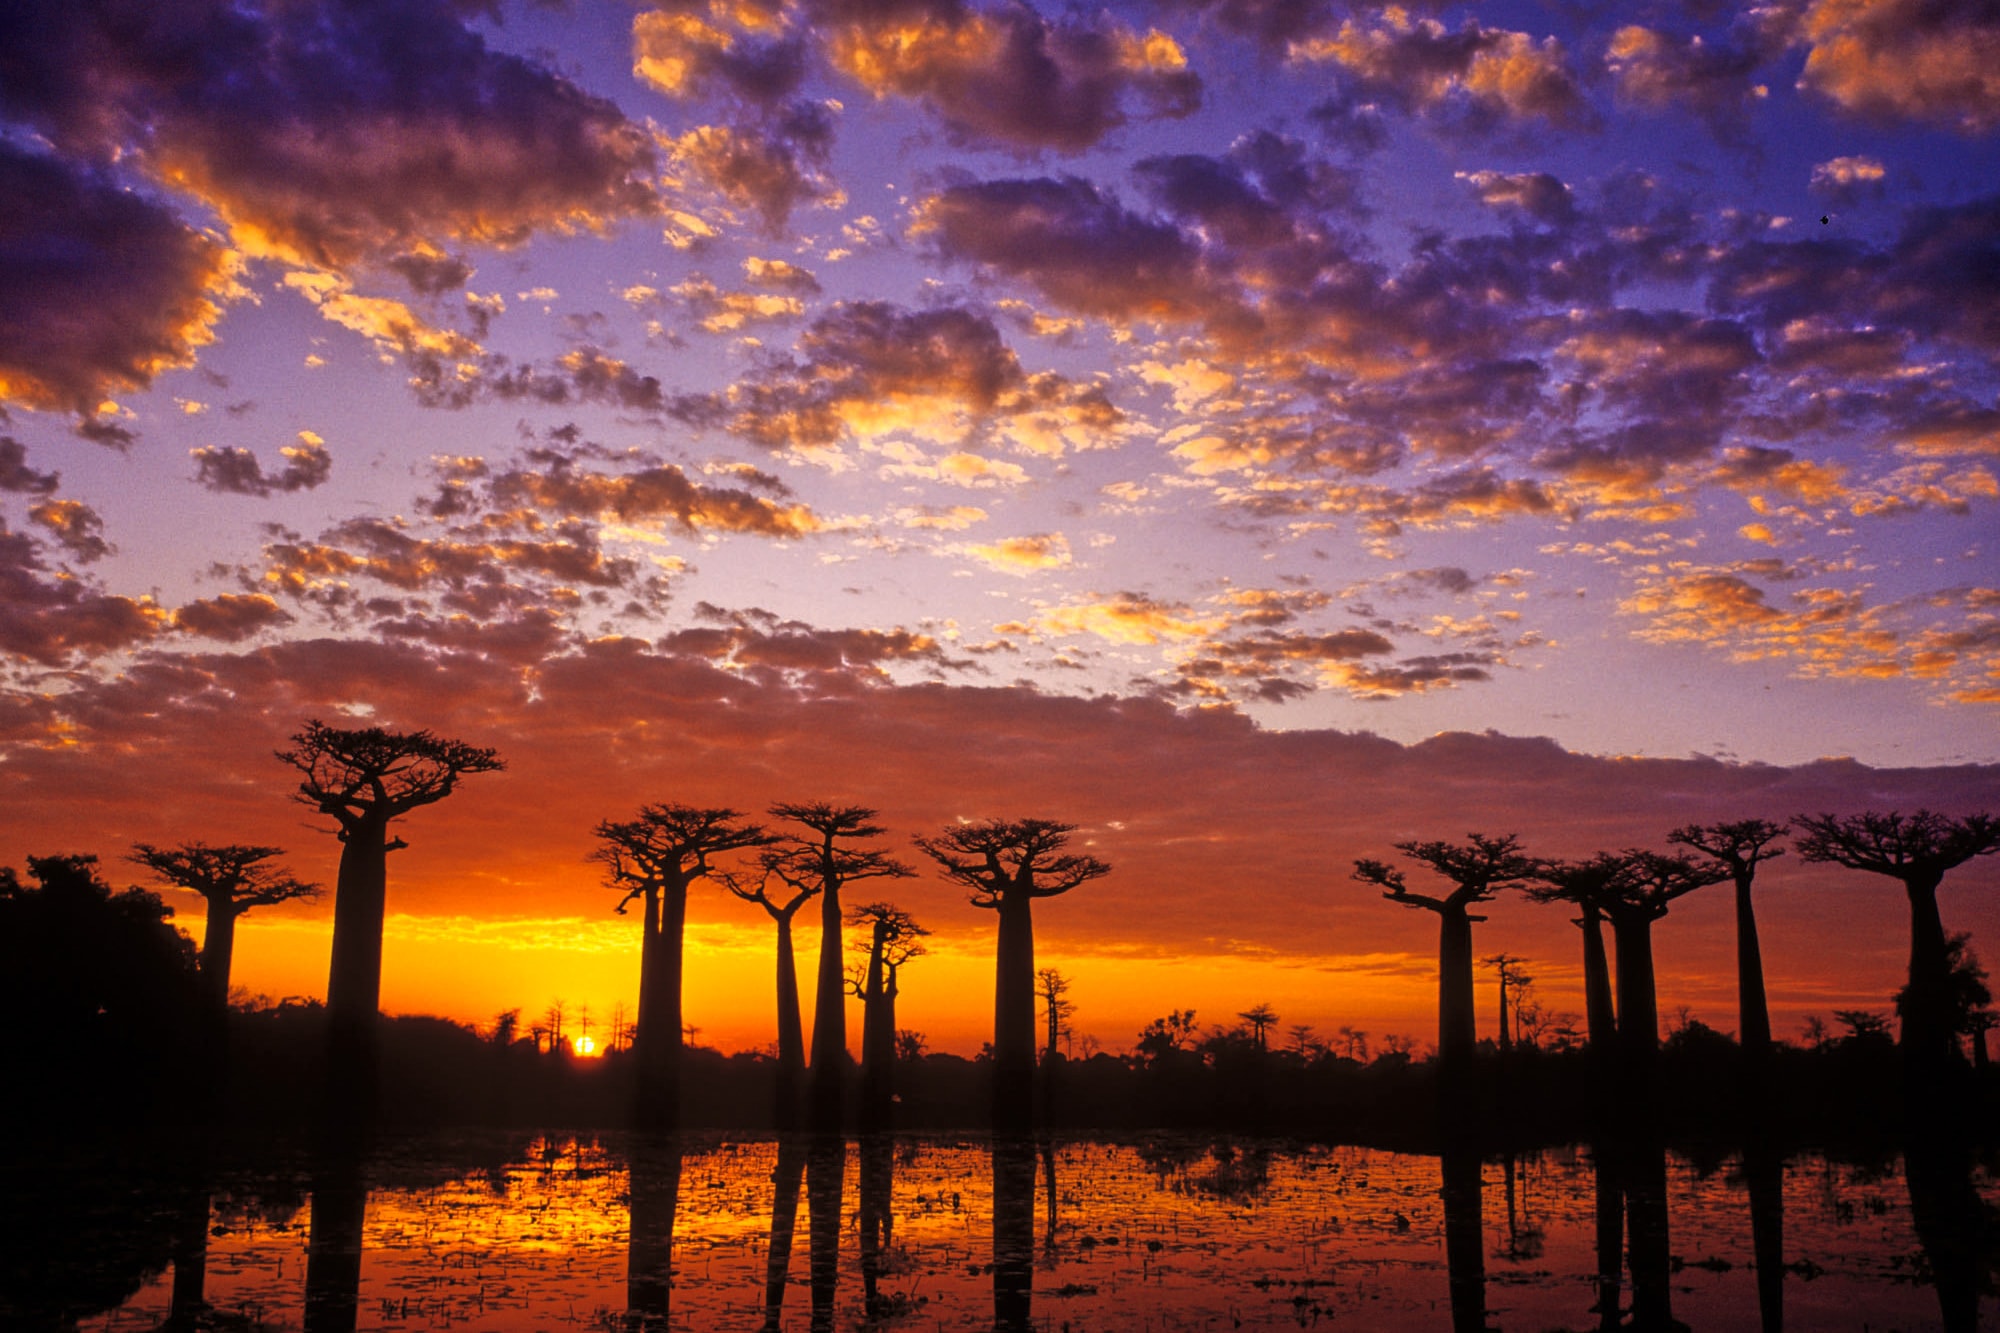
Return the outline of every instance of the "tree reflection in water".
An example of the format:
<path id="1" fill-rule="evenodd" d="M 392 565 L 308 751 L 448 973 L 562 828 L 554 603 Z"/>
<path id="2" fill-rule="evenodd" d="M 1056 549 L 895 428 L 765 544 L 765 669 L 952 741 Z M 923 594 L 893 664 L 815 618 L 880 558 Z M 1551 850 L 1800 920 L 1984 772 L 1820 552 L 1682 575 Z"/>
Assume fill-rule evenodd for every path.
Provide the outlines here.
<path id="1" fill-rule="evenodd" d="M 817 1136 L 808 1149 L 806 1174 L 809 1232 L 809 1272 L 812 1306 L 811 1327 L 814 1333 L 830 1333 L 834 1326 L 839 1272 L 839 1255 L 846 1153 L 846 1140 L 831 1136 Z"/>
<path id="2" fill-rule="evenodd" d="M 913 1327 L 1073 1328 L 1284 1326 L 1315 1316 L 1380 1331 L 1454 1329 L 1665 1327 L 1676 1316 L 1701 1329 L 1937 1326 L 1971 1330 L 1994 1313 L 1980 1228 L 1999 1192 L 1961 1141 L 1937 1134 L 1912 1145 L 1905 1189 L 1894 1157 L 1867 1168 L 1799 1159 L 1792 1214 L 1783 1216 L 1785 1171 L 1777 1153 L 1753 1143 L 1733 1171 L 1696 1170 L 1645 1138 L 1516 1161 L 1511 1213 L 1499 1154 L 1487 1195 L 1476 1142 L 1435 1157 L 1242 1139 L 1153 1139 L 1141 1145 L 877 1138 L 859 1144 L 859 1211 L 844 1212 L 848 1146 L 836 1138 L 763 1141 L 685 1135 L 654 1141 L 391 1140 L 371 1155 L 327 1152 L 314 1160 L 233 1158 L 217 1172 L 141 1172 L 108 1155 L 98 1176 L 14 1165 L 3 1179 L 13 1253 L 0 1254 L 0 1329 L 17 1330 L 212 1329 L 228 1322 L 349 1333 L 406 1296 L 427 1324 L 511 1332 L 549 1327 L 834 1329 Z M 1866 1194 L 1818 1205 L 1795 1192 L 1818 1175 Z M 813 1309 L 784 1307 L 809 1268 Z M 1788 1249 L 1814 1280 L 1781 1286 Z M 1670 1200 L 1673 1248 L 1692 1262 L 1673 1273 L 1664 1228 Z M 1654 1181 L 1623 1195 L 1627 1176 L 1650 1168 Z M 682 1178 L 688 1155 L 699 1155 L 701 1188 Z M 309 1188 L 311 1227 L 291 1226 Z M 1671 1311 L 1647 1302 L 1671 1282 Z"/>
<path id="3" fill-rule="evenodd" d="M 1032 1140 L 1015 1137 L 996 1139 L 992 1145 L 993 1225 L 992 1265 L 995 1333 L 1026 1333 L 1031 1328 L 1032 1308 L 1036 1150 Z"/>
<path id="4" fill-rule="evenodd" d="M 860 1141 L 859 1218 L 859 1250 L 866 1316 L 871 1320 L 881 1317 L 891 1305 L 884 1297 L 881 1288 L 889 1247 L 892 1242 L 892 1204 L 894 1161 L 894 1142 L 889 1135 L 869 1135 Z"/>
<path id="5" fill-rule="evenodd" d="M 674 1283 L 673 1250 L 683 1171 L 683 1146 L 677 1134 L 635 1142 L 630 1158 L 628 1184 L 630 1202 L 627 1253 L 627 1308 L 624 1327 L 633 1330 L 664 1330 L 668 1327 Z"/>
<path id="6" fill-rule="evenodd" d="M 304 1333 L 353 1333 L 357 1322 L 363 1242 L 368 1191 L 359 1147 L 334 1147 L 324 1151 L 314 1166 L 311 1182 L 311 1214 L 303 1313 Z"/>
<path id="7" fill-rule="evenodd" d="M 1486 1331 L 1482 1162 L 1476 1149 L 1448 1148 L 1441 1157 L 1442 1195 L 1449 1290 L 1453 1333 L 1482 1333 Z"/>
<path id="8" fill-rule="evenodd" d="M 787 1135 L 778 1140 L 777 1160 L 773 1175 L 773 1203 L 766 1260 L 764 1333 L 778 1333 L 781 1325 L 799 1202 L 806 1169 L 807 1154 L 805 1144 L 796 1135 Z"/>

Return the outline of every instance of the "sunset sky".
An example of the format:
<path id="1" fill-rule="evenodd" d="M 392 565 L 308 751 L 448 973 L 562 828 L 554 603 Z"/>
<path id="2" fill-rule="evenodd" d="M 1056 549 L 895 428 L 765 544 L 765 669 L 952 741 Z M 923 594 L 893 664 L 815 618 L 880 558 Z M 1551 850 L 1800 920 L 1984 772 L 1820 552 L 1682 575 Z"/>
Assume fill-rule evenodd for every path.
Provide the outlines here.
<path id="1" fill-rule="evenodd" d="M 1315 0 L 1172 0 L 1073 8 L 925 0 L 669 3 L 16 0 L 0 24 L 0 856 L 96 851 L 123 885 L 132 841 L 273 842 L 330 885 L 339 848 L 271 755 L 305 721 L 431 729 L 497 748 L 510 767 L 407 819 L 392 871 L 384 1005 L 478 1021 L 560 997 L 603 1017 L 636 999 L 637 928 L 587 862 L 593 824 L 655 800 L 741 807 L 820 798 L 878 805 L 898 847 L 957 818 L 1058 817 L 1115 873 L 1036 910 L 1042 958 L 1073 976 L 1077 1027 L 1115 1051 L 1169 1007 L 1217 1022 L 1266 1000 L 1291 1024 L 1435 1035 L 1435 922 L 1349 880 L 1352 861 L 1406 839 L 1517 831 L 1538 854 L 1654 845 L 1679 822 L 1874 808 L 2000 810 L 2000 20 L 1977 0 L 1387 6 Z M 1897 885 L 1788 859 L 1768 868 L 1761 918 L 1779 1031 L 1836 1007 L 1888 1008 L 1907 939 Z M 992 920 L 930 873 L 883 890 L 935 931 L 934 955 L 909 966 L 900 1017 L 938 1048 L 972 1052 L 990 1031 Z M 709 885 L 695 895 L 686 1011 L 705 1041 L 733 1049 L 772 1041 L 769 923 Z M 1681 904 L 1657 932 L 1662 1007 L 1735 1028 L 1729 900 L 1719 887 Z M 238 936 L 237 980 L 270 996 L 324 994 L 330 902 L 251 915 Z M 1497 902 L 1476 947 L 1523 956 L 1551 1008 L 1580 1011 L 1576 934 L 1558 909 Z M 1945 920 L 2000 963 L 2000 868 L 1991 857 L 1946 881 Z"/>

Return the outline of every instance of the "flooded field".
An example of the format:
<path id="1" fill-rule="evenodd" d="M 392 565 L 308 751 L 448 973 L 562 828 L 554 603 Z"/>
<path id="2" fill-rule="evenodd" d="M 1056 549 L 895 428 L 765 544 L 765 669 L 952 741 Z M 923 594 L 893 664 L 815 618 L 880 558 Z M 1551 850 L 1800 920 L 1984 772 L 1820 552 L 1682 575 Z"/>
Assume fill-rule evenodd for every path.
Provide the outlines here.
<path id="1" fill-rule="evenodd" d="M 1613 1326 L 1635 1296 L 1613 1176 L 1586 1148 L 1455 1162 L 1383 1151 L 1206 1138 L 1039 1144 L 927 1138 L 815 1144 L 686 1135 L 676 1142 L 440 1138 L 387 1145 L 359 1165 L 302 1162 L 294 1171 L 224 1173 L 175 1197 L 148 1194 L 160 1240 L 112 1285 L 95 1273 L 99 1302 L 59 1302 L 60 1272 L 26 1275 L 48 1288 L 15 1314 L 94 1331 L 223 1326 L 279 1330 L 832 1329 L 1148 1331 L 1271 1328 L 1582 1330 Z M 1759 1329 L 1761 1300 L 1781 1299 L 1785 1327 L 1814 1330 L 1944 1328 L 1936 1272 L 1963 1314 L 1964 1263 L 1928 1252 L 1898 1163 L 1871 1169 L 1805 1155 L 1771 1170 L 1754 1230 L 1748 1174 L 1734 1157 L 1705 1169 L 1671 1154 L 1664 1161 L 1667 1236 L 1658 1273 L 1639 1272 L 1640 1287 L 1695 1329 Z M 1992 1173 L 1960 1175 L 1963 1199 L 2000 1202 Z M 1759 1239 L 1783 1255 L 1781 1269 L 1754 1263 Z M 1979 1316 L 2000 1321 L 2000 1303 L 1988 1296 Z"/>

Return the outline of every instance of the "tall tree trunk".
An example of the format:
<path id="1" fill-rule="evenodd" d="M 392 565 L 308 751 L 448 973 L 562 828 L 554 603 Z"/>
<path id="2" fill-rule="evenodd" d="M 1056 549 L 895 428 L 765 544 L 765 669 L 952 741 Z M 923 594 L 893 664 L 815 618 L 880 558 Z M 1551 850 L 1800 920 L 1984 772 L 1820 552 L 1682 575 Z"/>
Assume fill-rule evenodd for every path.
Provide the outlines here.
<path id="1" fill-rule="evenodd" d="M 888 940 L 888 928 L 883 922 L 876 922 L 864 990 L 863 1042 L 861 1074 L 861 1127 L 864 1132 L 880 1132 L 889 1129 L 892 1115 L 894 1032 L 883 1028 L 888 1014 L 883 952 Z"/>
<path id="2" fill-rule="evenodd" d="M 666 885 L 660 894 L 654 993 L 654 1032 L 641 1040 L 644 1129 L 672 1129 L 678 1127 L 684 1040 L 683 1007 L 684 933 L 687 899 L 686 886 Z"/>
<path id="3" fill-rule="evenodd" d="M 1911 947 L 1907 990 L 1902 1015 L 1901 1038 L 1906 1074 L 1911 1083 L 1934 1086 L 1945 1078 L 1954 1052 L 1955 1041 L 1950 1018 L 1950 966 L 1946 937 L 1935 898 L 1940 876 L 1913 877 L 1905 882 L 1911 913 Z"/>
<path id="4" fill-rule="evenodd" d="M 1602 916 L 1598 907 L 1585 905 L 1580 923 L 1583 935 L 1583 961 L 1588 1037 L 1591 1048 L 1600 1054 L 1609 1053 L 1615 1042 L 1617 1024 L 1608 959 L 1602 931 Z"/>
<path id="5" fill-rule="evenodd" d="M 644 910 L 639 999 L 633 1037 L 636 1069 L 635 1125 L 641 1132 L 658 1128 L 661 1108 L 665 1103 L 662 1069 L 666 1059 L 664 1030 L 667 1025 L 662 1003 L 666 987 L 662 974 L 664 945 L 661 929 L 660 893 L 656 886 L 648 885 L 644 890 Z"/>
<path id="6" fill-rule="evenodd" d="M 999 927 L 996 966 L 994 1064 L 994 1128 L 996 1132 L 1020 1132 L 1032 1127 L 1035 1054 L 1034 1005 L 1034 946 L 1030 896 L 1022 893 L 1003 896 L 998 907 Z"/>
<path id="7" fill-rule="evenodd" d="M 1476 1049 L 1476 1021 L 1473 952 L 1471 922 L 1462 906 L 1440 912 L 1439 1033 L 1439 1060 L 1441 1073 L 1464 1074 Z"/>
<path id="8" fill-rule="evenodd" d="M 781 1130 L 796 1128 L 805 1065 L 803 1032 L 791 930 L 791 916 L 777 918 L 777 1001 L 778 1057 L 775 1114 L 775 1125 Z"/>
<path id="9" fill-rule="evenodd" d="M 821 894 L 821 939 L 816 984 L 816 1004 L 811 1056 L 810 1091 L 810 1123 L 814 1130 L 836 1132 L 841 1128 L 845 1085 L 846 1048 L 845 993 L 842 958 L 842 924 L 838 885 L 828 881 Z"/>
<path id="10" fill-rule="evenodd" d="M 1742 1050 L 1753 1068 L 1761 1073 L 1768 1063 L 1771 1052 L 1771 1034 L 1759 940 L 1752 899 L 1754 866 L 1747 866 L 1734 873 L 1739 993 L 1739 1016 Z"/>
<path id="11" fill-rule="evenodd" d="M 239 913 L 233 904 L 210 898 L 208 904 L 203 943 L 199 963 L 199 974 L 212 1014 L 218 1017 L 226 1017 L 228 1006 L 229 978 L 232 964 L 235 927 Z"/>
<path id="12" fill-rule="evenodd" d="M 1503 970 L 1499 985 L 1498 1040 L 1499 1049 L 1503 1054 L 1511 1051 L 1512 1044 L 1509 1025 L 1506 978 Z"/>
<path id="13" fill-rule="evenodd" d="M 1656 992 L 1651 941 L 1651 921 L 1638 915 L 1613 920 L 1617 970 L 1621 1079 L 1628 1094 L 1639 1098 L 1647 1095 L 1659 1045 Z"/>
<path id="14" fill-rule="evenodd" d="M 372 1119 L 376 1111 L 379 1057 L 377 1035 L 386 891 L 387 815 L 370 813 L 343 827 L 345 838 L 338 871 L 328 990 L 328 1058 L 322 1108 L 330 1129 L 342 1121 L 354 1127 Z"/>
<path id="15" fill-rule="evenodd" d="M 371 1030 L 378 1012 L 386 897 L 387 815 L 370 813 L 346 826 L 337 880 L 327 1005 L 331 1025 L 357 1033 Z"/>

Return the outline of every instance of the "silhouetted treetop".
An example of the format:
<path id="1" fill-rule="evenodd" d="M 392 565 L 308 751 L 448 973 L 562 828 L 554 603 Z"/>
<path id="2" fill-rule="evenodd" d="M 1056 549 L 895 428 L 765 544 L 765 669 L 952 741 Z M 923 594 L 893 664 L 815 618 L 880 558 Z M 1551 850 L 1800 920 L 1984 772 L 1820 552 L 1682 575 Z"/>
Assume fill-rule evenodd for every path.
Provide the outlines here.
<path id="1" fill-rule="evenodd" d="M 874 936 L 879 932 L 884 966 L 895 969 L 911 958 L 923 956 L 927 951 L 919 941 L 932 932 L 920 926 L 909 912 L 887 903 L 875 902 L 851 908 L 845 917 L 848 925 L 871 928 L 871 936 L 867 939 L 857 938 L 850 947 L 854 952 L 868 954 L 875 948 Z"/>
<path id="2" fill-rule="evenodd" d="M 970 902 L 977 907 L 997 910 L 1006 896 L 1020 894 L 1033 898 L 1054 897 L 1110 872 L 1111 865 L 1093 856 L 1062 852 L 1077 825 L 1041 819 L 1006 820 L 994 819 L 952 827 L 936 837 L 920 837 L 914 841 L 952 879 L 973 890 Z"/>
<path id="3" fill-rule="evenodd" d="M 1792 822 L 1798 832 L 1795 844 L 1802 858 L 1811 862 L 1827 862 L 1901 879 L 1936 879 L 1967 860 L 2000 851 L 2000 818 L 1983 812 L 1956 818 L 1921 808 L 1913 814 L 1869 812 L 1846 816 L 1828 814 L 1796 816 Z"/>
<path id="4" fill-rule="evenodd" d="M 1534 876 L 1539 863 L 1521 851 L 1517 835 L 1494 837 L 1471 832 L 1465 845 L 1439 841 L 1413 841 L 1394 844 L 1406 856 L 1425 865 L 1456 886 L 1444 898 L 1410 892 L 1403 872 L 1375 859 L 1356 859 L 1353 879 L 1382 887 L 1386 898 L 1406 905 L 1438 912 L 1461 909 L 1472 903 L 1490 900 L 1497 890 Z"/>
<path id="5" fill-rule="evenodd" d="M 1631 878 L 1635 870 L 1626 855 L 1601 852 L 1583 860 L 1569 861 L 1550 859 L 1537 861 L 1530 881 L 1522 886 L 1525 896 L 1538 903 L 1569 902 L 1584 906 L 1602 907 L 1605 898 L 1615 886 Z"/>
<path id="6" fill-rule="evenodd" d="M 285 852 L 279 847 L 237 844 L 212 846 L 200 841 L 188 841 L 168 848 L 137 842 L 128 859 L 151 870 L 163 881 L 200 894 L 212 904 L 222 906 L 239 915 L 257 907 L 318 897 L 321 885 L 300 880 L 278 866 L 265 864 Z"/>
<path id="7" fill-rule="evenodd" d="M 1787 826 L 1767 820 L 1755 819 L 1702 825 L 1692 824 L 1675 829 L 1667 836 L 1670 843 L 1686 846 L 1715 859 L 1737 872 L 1783 855 L 1785 849 L 1771 845 L 1786 834 Z"/>
<path id="8" fill-rule="evenodd" d="M 446 798 L 464 775 L 496 771 L 506 767 L 494 750 L 439 736 L 427 730 L 404 733 L 378 728 L 338 729 L 310 719 L 303 730 L 292 737 L 294 749 L 276 752 L 278 758 L 303 774 L 295 799 L 339 820 L 345 826 L 368 815 L 392 817 Z"/>
<path id="9" fill-rule="evenodd" d="M 1621 854 L 1627 871 L 1608 886 L 1603 899 L 1604 910 L 1615 919 L 1629 914 L 1653 921 L 1665 916 L 1673 899 L 1732 877 L 1728 866 L 1711 861 L 1699 861 L 1685 854 L 1669 854 L 1629 848 Z"/>
<path id="10" fill-rule="evenodd" d="M 865 806 L 839 806 L 827 802 L 777 803 L 768 808 L 773 816 L 806 826 L 811 835 L 792 834 L 782 839 L 783 845 L 763 857 L 761 866 L 797 891 L 818 893 L 830 883 L 836 886 L 861 878 L 900 878 L 914 875 L 914 869 L 883 850 L 842 845 L 847 842 L 882 836 L 887 830 L 873 822 L 878 811 Z"/>
<path id="11" fill-rule="evenodd" d="M 734 809 L 698 807 L 673 802 L 644 805 L 635 820 L 602 820 L 593 831 L 603 844 L 590 857 L 605 867 L 610 885 L 628 890 L 616 910 L 622 913 L 626 902 L 650 890 L 685 888 L 688 883 L 709 873 L 711 857 L 723 852 L 770 845 L 778 838 L 760 825 L 738 823 L 742 813 Z"/>

